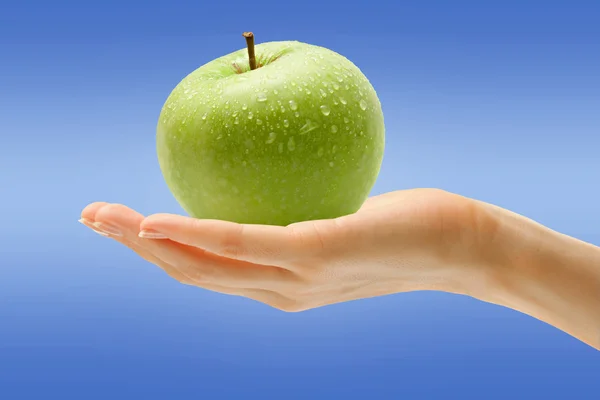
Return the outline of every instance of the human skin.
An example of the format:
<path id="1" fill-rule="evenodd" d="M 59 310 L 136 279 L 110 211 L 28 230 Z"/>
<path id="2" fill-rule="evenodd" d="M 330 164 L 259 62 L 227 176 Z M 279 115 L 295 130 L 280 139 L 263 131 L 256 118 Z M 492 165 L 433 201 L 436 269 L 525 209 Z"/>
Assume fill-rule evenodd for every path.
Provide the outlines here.
<path id="1" fill-rule="evenodd" d="M 557 327 L 600 351 L 600 248 L 554 231 L 520 215 L 493 205 L 437 189 L 416 189 L 393 192 L 370 198 L 357 213 L 334 219 L 302 222 L 286 226 L 247 225 L 217 220 L 203 220 L 168 214 L 157 214 L 146 217 L 123 205 L 99 202 L 90 204 L 81 213 L 81 222 L 101 234 L 124 244 L 180 282 L 222 293 L 247 297 L 285 311 L 296 312 L 336 303 L 403 292 L 433 290 L 465 295 L 522 312 Z"/>

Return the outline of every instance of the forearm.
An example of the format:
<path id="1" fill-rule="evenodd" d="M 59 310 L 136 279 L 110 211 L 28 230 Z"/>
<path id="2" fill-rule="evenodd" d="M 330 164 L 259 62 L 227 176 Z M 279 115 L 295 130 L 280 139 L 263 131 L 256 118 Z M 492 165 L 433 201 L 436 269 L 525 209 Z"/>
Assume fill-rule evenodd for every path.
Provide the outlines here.
<path id="1" fill-rule="evenodd" d="M 508 307 L 532 316 L 568 333 L 582 341 L 600 350 L 600 248 L 554 231 L 526 218 L 494 206 L 485 204 L 485 213 L 495 220 L 494 234 L 485 257 L 488 270 L 488 285 L 485 291 L 478 292 L 474 295 L 484 301 Z"/>

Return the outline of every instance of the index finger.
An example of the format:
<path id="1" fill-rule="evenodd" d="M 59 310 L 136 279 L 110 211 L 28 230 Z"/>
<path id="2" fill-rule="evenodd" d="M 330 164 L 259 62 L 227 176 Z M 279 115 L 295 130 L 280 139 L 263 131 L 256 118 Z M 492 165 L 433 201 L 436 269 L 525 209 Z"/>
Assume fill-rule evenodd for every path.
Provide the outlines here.
<path id="1" fill-rule="evenodd" d="M 242 224 L 220 220 L 198 219 L 170 214 L 155 214 L 144 219 L 140 226 L 140 236 L 158 238 L 160 233 L 170 240 L 190 246 L 201 248 L 210 252 L 224 257 L 241 260 L 257 264 L 271 265 L 284 261 L 288 261 L 298 255 L 298 246 L 293 237 L 291 229 L 281 226 Z"/>

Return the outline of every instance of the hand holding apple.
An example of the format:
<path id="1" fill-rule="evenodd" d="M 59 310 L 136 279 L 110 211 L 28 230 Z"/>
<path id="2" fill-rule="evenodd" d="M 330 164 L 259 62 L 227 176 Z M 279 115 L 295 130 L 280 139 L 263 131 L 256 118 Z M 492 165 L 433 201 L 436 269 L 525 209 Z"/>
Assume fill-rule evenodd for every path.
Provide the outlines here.
<path id="1" fill-rule="evenodd" d="M 479 280 L 487 271 L 478 264 L 480 253 L 471 251 L 468 244 L 481 239 L 473 226 L 472 200 L 437 190 L 420 189 L 390 193 L 369 199 L 358 212 L 335 219 L 301 222 L 283 226 L 248 224 L 244 225 L 220 220 L 202 220 L 171 214 L 156 214 L 146 217 L 120 204 L 94 203 L 85 208 L 81 214 L 83 223 L 129 247 L 149 262 L 154 263 L 180 282 L 223 293 L 248 297 L 285 311 L 299 311 L 340 302 L 400 292 L 419 290 L 441 290 L 465 293 L 472 288 L 467 285 Z"/>

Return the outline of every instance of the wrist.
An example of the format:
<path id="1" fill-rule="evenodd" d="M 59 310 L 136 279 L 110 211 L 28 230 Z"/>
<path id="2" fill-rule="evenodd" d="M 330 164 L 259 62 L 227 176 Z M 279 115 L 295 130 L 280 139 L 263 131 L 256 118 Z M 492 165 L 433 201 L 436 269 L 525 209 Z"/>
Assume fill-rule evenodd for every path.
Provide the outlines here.
<path id="1" fill-rule="evenodd" d="M 484 212 L 492 222 L 486 238 L 481 264 L 485 274 L 485 284 L 472 291 L 472 296 L 481 300 L 511 308 L 527 314 L 552 325 L 596 347 L 600 347 L 600 249 L 592 245 L 559 233 L 541 225 L 534 221 L 498 207 L 482 203 Z"/>

